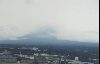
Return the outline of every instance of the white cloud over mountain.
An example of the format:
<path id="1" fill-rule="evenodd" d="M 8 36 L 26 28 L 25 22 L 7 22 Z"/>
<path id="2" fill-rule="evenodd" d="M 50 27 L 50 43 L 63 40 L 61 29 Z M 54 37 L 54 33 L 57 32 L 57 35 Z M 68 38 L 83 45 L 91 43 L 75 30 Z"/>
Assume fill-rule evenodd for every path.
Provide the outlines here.
<path id="1" fill-rule="evenodd" d="M 41 27 L 43 27 L 45 30 L 45 27 L 50 27 L 54 28 L 55 31 L 54 36 L 59 39 L 73 40 L 84 41 L 98 41 L 99 37 L 99 18 L 99 0 L 0 0 L 0 39 L 16 39 L 18 37 L 25 36 L 23 35 L 29 34 L 33 32 L 33 33 L 39 30 L 41 31 Z"/>

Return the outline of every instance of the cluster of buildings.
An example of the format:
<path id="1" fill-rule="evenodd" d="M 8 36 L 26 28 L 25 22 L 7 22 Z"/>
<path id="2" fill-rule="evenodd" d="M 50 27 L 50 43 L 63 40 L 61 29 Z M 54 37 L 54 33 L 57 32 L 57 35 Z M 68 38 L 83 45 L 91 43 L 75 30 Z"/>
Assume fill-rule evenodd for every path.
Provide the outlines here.
<path id="1" fill-rule="evenodd" d="M 16 62 L 17 61 L 20 64 L 23 59 L 22 59 L 18 61 L 17 59 L 17 57 L 20 57 L 20 58 L 25 58 L 25 59 L 28 59 L 27 61 L 29 61 L 31 64 L 96 64 L 96 63 L 91 63 L 91 62 L 81 62 L 78 57 L 75 57 L 75 59 L 74 60 L 71 60 L 64 57 L 64 56 L 59 56 L 59 55 L 50 55 L 50 54 L 46 54 L 46 53 L 34 53 L 33 55 L 24 55 L 20 53 L 20 54 L 15 55 L 15 54 L 12 54 L 9 51 L 6 50 L 4 52 L 0 53 L 0 61 L 5 61 L 5 62 Z M 33 50 L 38 50 L 38 48 L 33 48 Z M 96 59 L 93 60 L 96 61 Z M 29 60 L 31 60 L 29 61 Z M 31 61 L 31 62 L 30 61 Z"/>
<path id="2" fill-rule="evenodd" d="M 61 64 L 95 64 L 93 63 L 87 62 L 83 62 L 79 61 L 79 58 L 77 57 L 75 57 L 75 60 L 69 60 L 63 61 L 65 60 L 61 61 Z"/>
<path id="3" fill-rule="evenodd" d="M 18 60 L 16 59 L 17 57 L 9 52 L 10 51 L 5 50 L 4 52 L 0 53 L 0 61 L 5 62 L 16 62 Z"/>
<path id="4" fill-rule="evenodd" d="M 64 56 L 55 55 L 43 54 L 35 53 L 37 54 L 32 55 L 34 56 L 24 55 L 21 54 L 18 56 L 22 57 L 27 58 L 31 60 L 32 60 L 32 64 L 93 64 L 95 63 L 87 62 L 81 62 L 78 57 L 75 57 L 75 60 L 71 60 L 64 58 Z"/>

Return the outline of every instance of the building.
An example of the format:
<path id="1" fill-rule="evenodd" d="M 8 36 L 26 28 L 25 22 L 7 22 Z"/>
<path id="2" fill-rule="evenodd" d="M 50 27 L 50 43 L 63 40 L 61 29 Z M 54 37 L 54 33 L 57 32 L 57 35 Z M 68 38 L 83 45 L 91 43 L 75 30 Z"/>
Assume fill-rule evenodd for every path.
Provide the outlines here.
<path id="1" fill-rule="evenodd" d="M 75 57 L 75 60 L 71 60 L 67 61 L 68 63 L 69 64 L 95 64 L 93 63 L 87 62 L 83 62 L 79 61 L 79 58 L 77 57 Z"/>
<path id="2" fill-rule="evenodd" d="M 0 55 L 0 61 L 12 62 L 16 62 L 17 58 L 16 60 L 17 57 L 11 54 L 6 50 L 1 54 Z"/>

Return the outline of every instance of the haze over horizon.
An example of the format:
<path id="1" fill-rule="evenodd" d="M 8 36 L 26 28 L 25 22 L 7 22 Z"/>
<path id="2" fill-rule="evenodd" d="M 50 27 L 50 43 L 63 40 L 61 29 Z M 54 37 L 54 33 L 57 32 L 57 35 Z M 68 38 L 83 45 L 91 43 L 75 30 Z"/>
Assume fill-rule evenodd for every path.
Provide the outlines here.
<path id="1" fill-rule="evenodd" d="M 74 41 L 91 42 L 99 42 L 99 0 L 0 0 L 0 40 L 16 40 L 20 37 L 27 36 L 25 35 L 32 34 L 32 35 L 28 36 L 32 38 L 34 37 L 34 36 L 38 38 L 52 38 L 54 37 L 60 40 L 70 40 Z"/>

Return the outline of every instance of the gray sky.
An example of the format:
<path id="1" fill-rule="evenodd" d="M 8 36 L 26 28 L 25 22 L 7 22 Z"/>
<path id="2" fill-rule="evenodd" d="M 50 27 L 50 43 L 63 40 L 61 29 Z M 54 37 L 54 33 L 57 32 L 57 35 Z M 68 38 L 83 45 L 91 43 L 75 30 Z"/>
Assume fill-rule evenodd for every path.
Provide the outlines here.
<path id="1" fill-rule="evenodd" d="M 17 39 L 15 38 L 23 36 L 30 33 L 38 32 L 37 31 L 39 30 L 40 32 L 42 27 L 44 29 L 49 28 L 55 31 L 56 32 L 51 32 L 50 35 L 52 35 L 59 39 L 70 40 L 86 41 L 90 41 L 97 42 L 99 41 L 99 7 L 99 0 L 0 0 L 0 39 Z"/>

